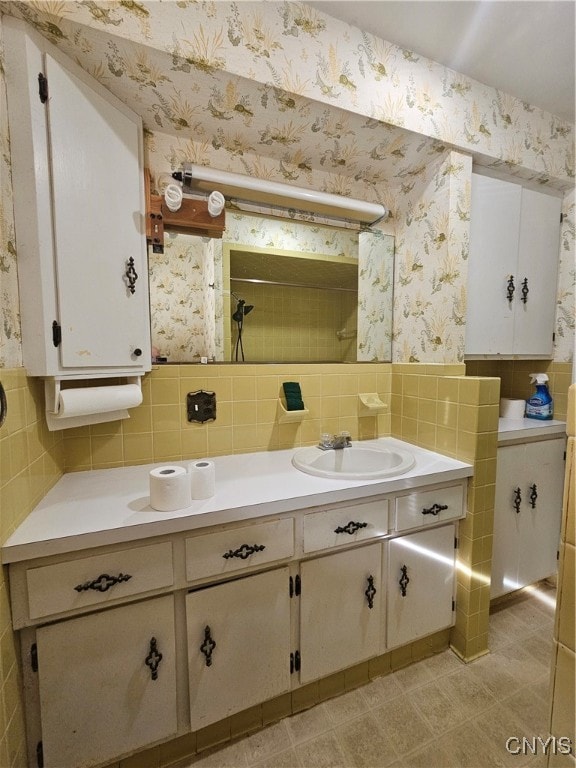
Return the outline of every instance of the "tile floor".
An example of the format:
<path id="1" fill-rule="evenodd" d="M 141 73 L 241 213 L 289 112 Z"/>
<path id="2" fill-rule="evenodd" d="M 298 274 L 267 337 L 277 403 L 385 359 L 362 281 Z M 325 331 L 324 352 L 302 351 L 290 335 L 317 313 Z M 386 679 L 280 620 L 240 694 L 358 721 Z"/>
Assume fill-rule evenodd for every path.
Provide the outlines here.
<path id="1" fill-rule="evenodd" d="M 506 740 L 511 736 L 532 738 L 547 735 L 549 671 L 551 661 L 555 590 L 544 582 L 493 608 L 490 623 L 490 654 L 465 666 L 450 650 L 378 679 L 360 688 L 325 702 L 221 748 L 200 754 L 188 768 L 421 768 L 525 768 L 544 768 L 547 759 L 541 755 L 513 755 L 505 749 Z"/>

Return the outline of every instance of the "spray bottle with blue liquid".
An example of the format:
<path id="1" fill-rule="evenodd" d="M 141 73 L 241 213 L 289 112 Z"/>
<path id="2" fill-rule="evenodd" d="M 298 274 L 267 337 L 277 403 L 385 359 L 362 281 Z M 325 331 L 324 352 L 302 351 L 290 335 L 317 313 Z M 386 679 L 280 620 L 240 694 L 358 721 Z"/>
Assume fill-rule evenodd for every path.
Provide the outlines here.
<path id="1" fill-rule="evenodd" d="M 548 389 L 548 375 L 541 373 L 530 374 L 531 382 L 536 385 L 536 389 L 534 393 L 526 402 L 526 407 L 525 414 L 527 418 L 543 420 L 549 420 L 553 418 L 553 400 Z"/>

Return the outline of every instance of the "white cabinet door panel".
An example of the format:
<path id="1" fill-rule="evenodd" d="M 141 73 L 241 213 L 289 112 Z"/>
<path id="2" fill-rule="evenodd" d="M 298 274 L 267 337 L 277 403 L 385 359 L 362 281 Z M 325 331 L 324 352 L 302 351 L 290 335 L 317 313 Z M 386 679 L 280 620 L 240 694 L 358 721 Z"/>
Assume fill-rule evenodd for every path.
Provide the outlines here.
<path id="1" fill-rule="evenodd" d="M 41 627 L 37 631 L 40 699 L 44 764 L 46 768 L 72 768 L 100 764 L 153 742 L 175 735 L 177 730 L 174 607 L 171 595 Z M 151 651 L 152 638 L 156 639 L 156 651 L 162 654 L 155 680 L 146 660 Z"/>
<path id="2" fill-rule="evenodd" d="M 388 647 L 392 648 L 412 641 L 450 626 L 453 622 L 452 600 L 454 591 L 455 557 L 454 539 L 456 530 L 453 525 L 438 528 L 400 537 L 389 542 L 388 577 L 387 628 Z"/>
<path id="3" fill-rule="evenodd" d="M 552 332 L 556 310 L 558 259 L 560 240 L 561 199 L 547 194 L 540 193 L 524 188 L 522 192 L 522 202 L 517 289 L 515 302 L 516 306 L 514 325 L 514 353 L 525 355 L 550 355 L 553 349 Z M 528 290 L 525 303 L 522 299 L 522 283 L 526 278 Z"/>
<path id="4" fill-rule="evenodd" d="M 557 571 L 557 552 L 559 548 L 562 511 L 565 440 L 561 439 L 527 444 L 524 459 L 526 482 L 526 499 L 521 511 L 522 539 L 519 550 L 518 573 L 518 581 L 523 585 L 527 585 L 552 575 Z M 530 499 L 533 486 L 535 486 L 534 508 Z"/>
<path id="5" fill-rule="evenodd" d="M 470 228 L 470 251 L 468 263 L 467 316 L 465 352 L 469 355 L 498 353 L 504 348 L 512 348 L 513 336 L 513 305 L 507 299 L 507 283 L 511 274 L 517 283 L 516 269 L 520 221 L 521 195 L 522 188 L 518 185 L 473 173 Z"/>
<path id="6" fill-rule="evenodd" d="M 187 617 L 191 730 L 195 731 L 230 715 L 282 694 L 290 689 L 290 618 L 289 573 L 287 567 L 192 592 L 186 596 L 186 613 Z"/>
<path id="7" fill-rule="evenodd" d="M 59 312 L 62 331 L 61 363 L 64 367 L 141 366 L 143 360 L 133 354 L 135 347 L 147 352 L 148 340 L 143 332 L 147 324 L 147 287 L 143 221 L 142 178 L 139 159 L 140 126 L 46 54 L 46 70 L 49 86 L 48 102 Z M 134 259 L 138 278 L 131 294 L 124 277 L 130 256 Z"/>
<path id="8" fill-rule="evenodd" d="M 301 564 L 302 592 L 300 601 L 301 643 L 301 663 L 300 682 L 305 683 L 358 663 L 378 654 L 380 649 L 382 590 L 381 582 L 382 544 L 376 543 L 352 550 L 307 561 Z M 375 592 L 370 602 L 366 593 L 370 586 L 370 576 Z"/>

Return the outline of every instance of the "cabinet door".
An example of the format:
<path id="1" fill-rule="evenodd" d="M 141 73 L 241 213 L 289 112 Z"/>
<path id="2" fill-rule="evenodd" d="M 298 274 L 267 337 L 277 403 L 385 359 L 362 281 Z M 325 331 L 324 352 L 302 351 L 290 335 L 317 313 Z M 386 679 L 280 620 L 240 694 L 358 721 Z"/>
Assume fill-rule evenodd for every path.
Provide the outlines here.
<path id="1" fill-rule="evenodd" d="M 140 162 L 140 125 L 113 106 L 85 83 L 46 54 L 46 70 L 50 96 L 48 100 L 53 211 L 59 313 L 62 330 L 61 363 L 64 368 L 90 368 L 102 366 L 140 366 L 149 346 L 147 268 L 143 227 L 143 173 Z M 126 276 L 129 258 L 134 259 L 134 271 L 137 277 L 131 293 Z"/>
<path id="2" fill-rule="evenodd" d="M 290 690 L 290 617 L 289 572 L 287 567 L 192 592 L 186 596 L 191 724 L 193 731 Z"/>
<path id="3" fill-rule="evenodd" d="M 561 438 L 519 445 L 503 446 L 497 450 L 497 464 L 491 585 L 491 598 L 496 597 L 526 586 L 555 573 L 557 566 L 556 556 L 559 543 L 562 505 L 565 439 Z"/>
<path id="4" fill-rule="evenodd" d="M 98 764 L 175 734 L 177 729 L 174 609 L 172 595 L 105 611 L 39 628 L 37 634 L 39 688 L 44 764 L 45 768 L 74 768 Z M 154 661 L 159 659 L 158 653 L 163 656 L 154 672 Z"/>
<path id="5" fill-rule="evenodd" d="M 559 548 L 562 511 L 565 439 L 559 439 L 535 442 L 525 445 L 524 463 L 525 495 L 521 510 L 521 537 L 518 566 L 518 581 L 522 586 L 530 584 L 554 574 L 557 570 L 557 553 Z"/>
<path id="6" fill-rule="evenodd" d="M 389 648 L 399 646 L 447 627 L 453 623 L 453 602 L 455 567 L 455 529 L 452 524 L 435 529 L 396 538 L 389 542 L 388 573 L 387 636 Z"/>
<path id="7" fill-rule="evenodd" d="M 551 356 L 553 349 L 553 336 L 556 308 L 557 282 L 561 221 L 561 199 L 547 194 L 523 188 L 522 193 L 521 220 L 519 246 L 519 253 L 515 296 L 514 339 L 513 353 L 524 355 Z M 522 298 L 522 288 L 526 279 L 528 292 L 525 296 L 526 302 Z"/>
<path id="8" fill-rule="evenodd" d="M 491 585 L 490 596 L 494 598 L 518 588 L 518 564 L 520 547 L 521 503 L 517 501 L 518 493 L 523 497 L 525 484 L 523 478 L 524 445 L 512 445 L 498 448 L 494 511 L 493 544 L 491 574 Z"/>
<path id="9" fill-rule="evenodd" d="M 515 301 L 509 302 L 507 298 L 507 284 L 511 274 L 518 289 L 517 261 L 522 189 L 520 185 L 481 175 L 472 174 L 472 186 L 469 258 L 468 262 L 467 313 L 465 354 L 472 355 L 511 353 L 513 341 L 513 309 Z"/>
<path id="10" fill-rule="evenodd" d="M 307 561 L 301 564 L 300 624 L 301 628 L 300 644 L 301 660 L 300 682 L 305 683 L 353 665 L 380 653 L 380 641 L 382 593 L 381 581 L 382 563 L 382 545 L 377 543 L 352 550 Z"/>

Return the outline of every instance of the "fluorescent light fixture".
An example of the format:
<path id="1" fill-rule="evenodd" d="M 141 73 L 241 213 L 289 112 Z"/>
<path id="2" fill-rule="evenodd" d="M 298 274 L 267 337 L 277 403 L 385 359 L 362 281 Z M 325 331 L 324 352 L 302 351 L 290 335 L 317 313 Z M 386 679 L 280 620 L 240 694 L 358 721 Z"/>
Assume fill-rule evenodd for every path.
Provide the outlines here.
<path id="1" fill-rule="evenodd" d="M 201 192 L 209 193 L 216 188 L 225 195 L 241 200 L 277 206 L 285 208 L 293 208 L 323 215 L 365 223 L 373 224 L 388 215 L 387 209 L 380 204 L 367 202 L 329 193 L 319 192 L 314 190 L 213 169 L 185 162 L 182 167 L 182 176 L 183 192 L 190 194 Z"/>

